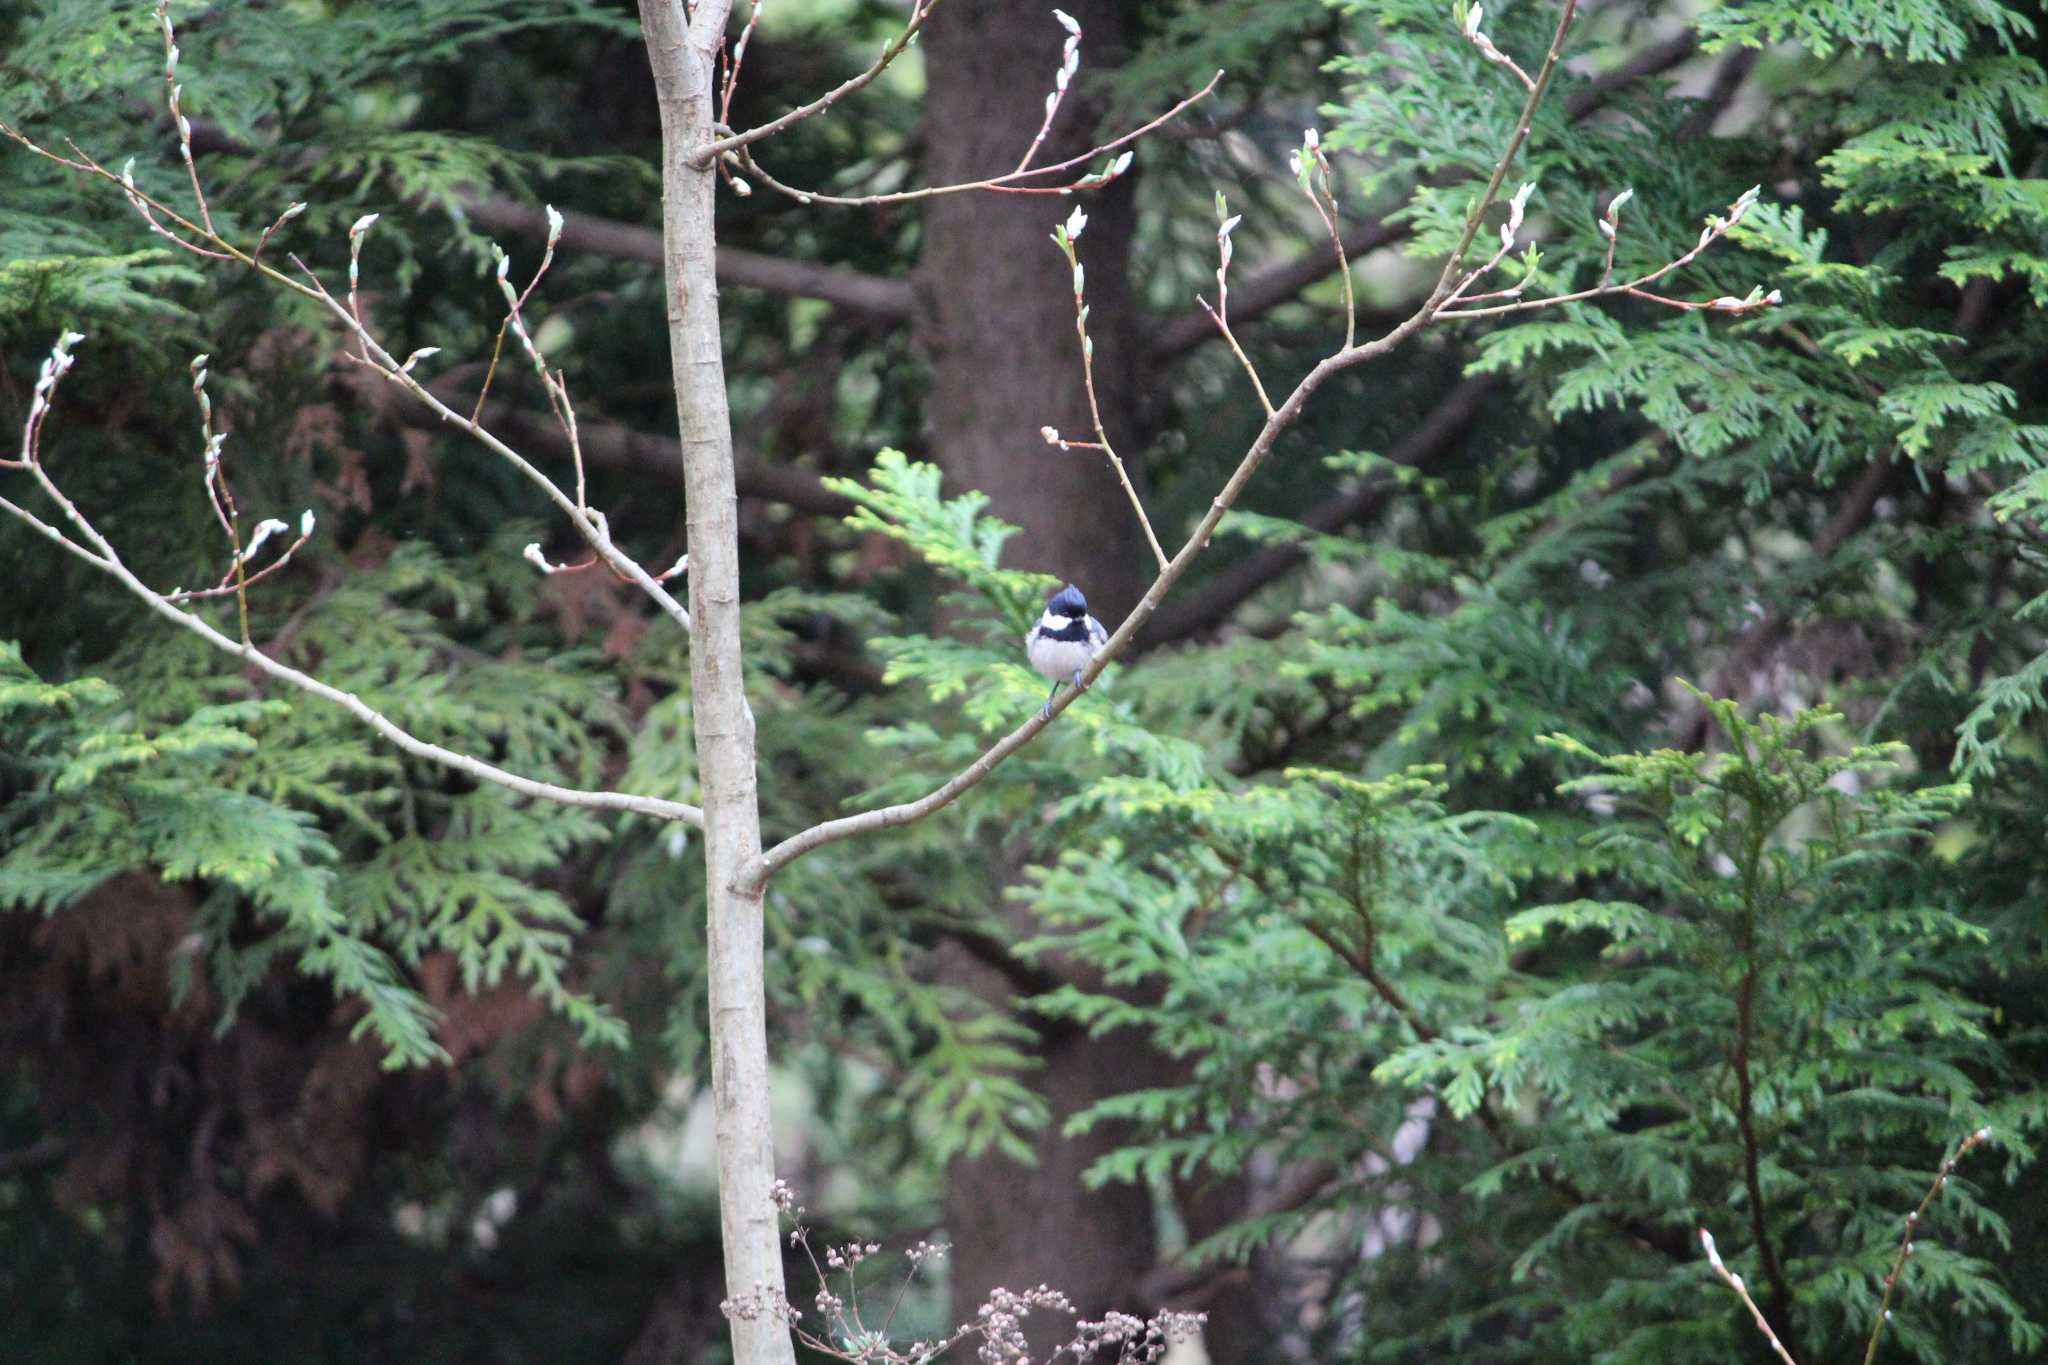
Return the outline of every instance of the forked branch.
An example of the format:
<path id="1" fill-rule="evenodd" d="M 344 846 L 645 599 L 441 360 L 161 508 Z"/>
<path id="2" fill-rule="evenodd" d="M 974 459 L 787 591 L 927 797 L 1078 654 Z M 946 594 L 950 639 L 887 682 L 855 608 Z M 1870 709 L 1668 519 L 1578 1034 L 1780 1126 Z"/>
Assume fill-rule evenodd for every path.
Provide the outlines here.
<path id="1" fill-rule="evenodd" d="M 621 811 L 703 827 L 702 809 L 685 803 L 617 792 L 581 790 L 533 779 L 414 736 L 359 697 L 272 658 L 246 637 L 238 641 L 221 632 L 200 616 L 179 606 L 179 601 L 215 593 L 161 593 L 138 577 L 50 474 L 40 450 L 41 438 L 58 387 L 71 365 L 70 349 L 85 338 L 68 332 L 60 340 L 37 385 L 19 459 L 0 461 L 5 467 L 26 470 L 77 531 L 77 541 L 27 507 L 0 497 L 0 510 L 117 581 L 151 611 L 277 681 L 342 707 L 405 753 L 522 795 L 579 807 Z M 254 541 L 239 553 L 235 574 L 258 547 Z M 260 576 L 251 574 L 230 587 L 246 587 Z M 302 524 L 301 544 L 312 530 L 309 516 Z"/>
<path id="2" fill-rule="evenodd" d="M 1234 470 L 1178 552 L 1164 565 L 1147 591 L 1081 675 L 1078 688 L 1066 690 L 1044 711 L 1036 711 L 945 783 L 918 799 L 824 821 L 767 849 L 743 871 L 740 884 L 757 891 L 777 870 L 807 853 L 844 838 L 909 824 L 944 808 L 987 778 L 1006 759 L 1026 745 L 1120 657 L 1208 543 L 1217 526 L 1272 451 L 1280 435 L 1294 425 L 1310 397 L 1332 374 L 1382 357 L 1440 317 L 1458 290 L 1484 275 L 1484 267 L 1461 278 L 1465 258 L 1527 137 L 1535 114 L 1561 59 L 1579 0 L 1564 0 L 1556 29 L 1536 75 L 1527 81 L 1527 94 L 1514 127 L 1491 176 L 1468 213 L 1465 229 L 1429 295 L 1409 316 L 1376 339 L 1345 346 L 1315 364 L 1278 406 L 1266 404 L 1266 419 Z M 1227 244 L 1231 220 L 1226 216 L 1219 232 L 1222 266 L 1228 266 Z M 1546 306 L 1564 300 L 1538 300 L 1527 306 Z M 1686 260 L 1710 243 L 1705 239 Z M 1227 303 L 1219 288 L 1219 305 Z"/>
<path id="3" fill-rule="evenodd" d="M 755 128 L 728 134 L 705 143 L 693 158 L 693 165 L 700 170 L 707 167 L 719 157 L 771 136 L 827 110 L 842 99 L 861 90 L 874 81 L 912 42 L 942 0 L 912 0 L 912 13 L 904 29 L 890 39 L 872 65 L 827 93 Z M 731 74 L 736 77 L 746 37 L 751 34 L 758 15 L 757 6 L 732 61 Z M 722 101 L 729 110 L 731 95 L 730 80 Z"/>
<path id="4" fill-rule="evenodd" d="M 849 207 L 887 205 L 971 192 L 992 192 L 1043 195 L 1067 195 L 1100 188 L 1129 170 L 1133 154 L 1121 150 L 1167 123 L 1214 91 L 1224 73 L 1219 70 L 1202 88 L 1143 125 L 1066 160 L 1040 167 L 1022 168 L 1006 174 L 975 181 L 871 195 L 844 196 L 800 189 L 784 184 L 759 166 L 745 149 L 731 154 L 748 176 L 805 205 L 818 204 Z M 1105 167 L 1060 184 L 1025 183 L 1075 170 L 1100 156 L 1121 152 Z"/>

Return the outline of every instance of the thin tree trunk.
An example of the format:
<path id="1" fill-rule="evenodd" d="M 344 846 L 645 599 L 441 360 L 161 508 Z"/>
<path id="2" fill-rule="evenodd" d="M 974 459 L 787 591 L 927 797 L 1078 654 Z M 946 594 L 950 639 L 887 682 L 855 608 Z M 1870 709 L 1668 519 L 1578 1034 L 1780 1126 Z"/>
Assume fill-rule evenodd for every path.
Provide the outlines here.
<path id="1" fill-rule="evenodd" d="M 734 470 L 715 277 L 714 170 L 691 165 L 692 153 L 711 136 L 714 57 L 723 38 L 731 0 L 697 0 L 693 20 L 686 21 L 680 0 L 639 0 L 662 125 L 663 247 L 672 371 L 678 406 L 687 503 L 692 709 L 704 811 L 711 1048 L 719 1195 L 728 1299 L 742 1310 L 730 1315 L 736 1365 L 794 1365 L 788 1326 L 775 1310 L 785 1299 L 777 1213 L 769 1192 L 774 1176 L 768 1083 L 761 893 L 736 890 L 735 873 L 761 851 L 754 721 L 745 697 L 740 632 L 740 579 Z"/>

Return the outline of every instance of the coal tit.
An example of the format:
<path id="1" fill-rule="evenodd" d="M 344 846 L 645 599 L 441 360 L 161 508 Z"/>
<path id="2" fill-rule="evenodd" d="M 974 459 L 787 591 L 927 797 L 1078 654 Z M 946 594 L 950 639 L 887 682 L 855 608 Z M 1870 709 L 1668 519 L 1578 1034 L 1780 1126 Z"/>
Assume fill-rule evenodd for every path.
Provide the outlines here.
<path id="1" fill-rule="evenodd" d="M 1054 681 L 1046 702 L 1043 713 L 1049 718 L 1051 704 L 1063 682 L 1079 687 L 1081 674 L 1108 641 L 1108 634 L 1100 622 L 1089 614 L 1085 598 L 1078 588 L 1069 584 L 1051 598 L 1043 615 L 1025 637 L 1028 661 L 1039 674 Z"/>

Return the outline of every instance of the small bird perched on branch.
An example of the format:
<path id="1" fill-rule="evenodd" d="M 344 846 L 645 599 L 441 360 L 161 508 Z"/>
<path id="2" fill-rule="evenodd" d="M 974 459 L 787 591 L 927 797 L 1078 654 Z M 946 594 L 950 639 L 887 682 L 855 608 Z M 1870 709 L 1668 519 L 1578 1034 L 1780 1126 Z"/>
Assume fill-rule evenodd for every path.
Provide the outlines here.
<path id="1" fill-rule="evenodd" d="M 1086 599 L 1077 587 L 1069 583 L 1051 598 L 1040 620 L 1025 636 L 1028 661 L 1039 674 L 1054 681 L 1042 713 L 1049 719 L 1052 702 L 1063 682 L 1079 687 L 1082 673 L 1108 641 L 1108 633 L 1099 621 L 1089 614 Z"/>

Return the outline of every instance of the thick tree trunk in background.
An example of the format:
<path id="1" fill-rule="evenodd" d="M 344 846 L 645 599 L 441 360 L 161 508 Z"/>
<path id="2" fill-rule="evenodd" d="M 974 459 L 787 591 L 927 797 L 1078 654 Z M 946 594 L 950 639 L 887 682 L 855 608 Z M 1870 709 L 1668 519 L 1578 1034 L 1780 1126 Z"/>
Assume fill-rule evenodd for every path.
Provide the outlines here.
<path id="1" fill-rule="evenodd" d="M 715 273 L 714 171 L 691 166 L 691 153 L 708 138 L 713 116 L 713 60 L 724 35 L 731 0 L 696 0 L 694 22 L 686 23 L 681 0 L 641 0 L 640 10 L 659 101 L 662 130 L 663 249 L 672 373 L 679 413 L 688 527 L 692 713 L 704 811 L 712 1076 L 726 1293 L 740 1303 L 781 1305 L 785 1297 L 778 1214 L 769 1194 L 774 1174 L 768 1086 L 761 892 L 736 889 L 736 873 L 761 851 L 754 721 L 744 693 L 736 493 Z M 777 1313 L 740 1313 L 731 1322 L 735 1365 L 794 1365 L 788 1325 Z"/>
<path id="2" fill-rule="evenodd" d="M 995 514 L 1024 528 L 1006 549 L 1006 562 L 1079 582 L 1104 622 L 1113 628 L 1150 582 L 1155 568 L 1138 524 L 1107 462 L 1096 452 L 1061 452 L 1038 435 L 1044 425 L 1087 439 L 1091 432 L 1068 270 L 1047 235 L 1079 202 L 1091 218 L 1079 245 L 1087 272 L 1099 396 L 1109 433 L 1135 474 L 1141 438 L 1130 415 L 1136 410 L 1128 269 L 1133 223 L 1129 177 L 1082 197 L 974 193 L 941 197 L 926 207 L 923 255 L 918 274 L 919 336 L 933 366 L 929 413 L 937 456 L 954 491 L 975 487 L 989 494 Z M 949 0 L 921 36 L 928 57 L 927 174 L 932 184 L 968 180 L 1013 170 L 1041 120 L 1066 33 L 1038 0 Z M 1085 0 L 1067 7 L 1085 27 L 1079 91 L 1096 72 L 1122 59 L 1123 28 L 1117 5 Z M 1057 162 L 1091 147 L 1100 109 L 1071 92 L 1035 165 Z"/>
<path id="3" fill-rule="evenodd" d="M 1127 500 L 1105 460 L 1094 452 L 1060 452 L 1038 436 L 1043 425 L 1086 439 L 1092 433 L 1068 271 L 1047 234 L 1079 203 L 1090 217 L 1080 244 L 1087 277 L 1098 395 L 1108 432 L 1142 487 L 1137 321 L 1129 281 L 1133 210 L 1129 177 L 1102 192 L 1073 197 L 981 194 L 940 198 L 928 205 L 917 291 L 921 340 L 932 364 L 931 445 L 952 489 L 988 492 L 993 514 L 1024 529 L 1007 547 L 1006 561 L 1080 583 L 1103 620 L 1113 628 L 1153 578 L 1154 564 Z M 1069 1139 L 1060 1133 L 1065 1118 L 1110 1093 L 1179 1079 L 1173 1065 L 1132 1035 L 1093 1039 L 1077 1029 L 1045 1029 L 1034 1083 L 1052 1107 L 1053 1121 L 1034 1141 L 1035 1168 L 996 1155 L 952 1164 L 946 1199 L 955 1321 L 971 1316 L 993 1286 L 1022 1290 L 1044 1283 L 1067 1294 L 1085 1318 L 1112 1308 L 1143 1311 L 1138 1288 L 1158 1257 L 1150 1192 L 1121 1184 L 1089 1191 L 1081 1173 L 1116 1144 L 1112 1130 Z M 934 183 L 968 180 L 1012 170 L 1038 125 L 1065 34 L 1040 0 L 950 0 L 923 35 L 928 59 L 927 176 Z M 1122 59 L 1125 35 L 1117 6 L 1086 1 L 1067 7 L 1085 27 L 1081 83 Z M 1071 93 L 1037 165 L 1063 160 L 1093 145 L 1101 110 Z M 1002 975 L 962 953 L 943 959 L 943 975 L 1004 1009 L 1015 1010 L 1015 991 Z M 1211 1301 L 1217 1360 L 1237 1358 L 1232 1304 Z M 1020 939 L 1036 928 L 1011 911 Z"/>

